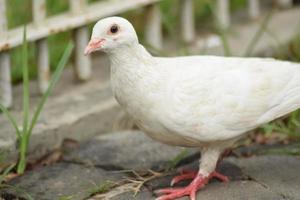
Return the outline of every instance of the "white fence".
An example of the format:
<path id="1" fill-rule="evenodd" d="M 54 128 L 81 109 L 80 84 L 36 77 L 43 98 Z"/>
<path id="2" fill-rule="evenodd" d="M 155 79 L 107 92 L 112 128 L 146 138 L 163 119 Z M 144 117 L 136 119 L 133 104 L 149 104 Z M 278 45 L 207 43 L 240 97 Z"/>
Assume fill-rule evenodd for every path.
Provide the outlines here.
<path id="1" fill-rule="evenodd" d="M 33 22 L 27 25 L 27 35 L 28 41 L 36 42 L 37 48 L 38 78 L 39 91 L 42 93 L 46 90 L 50 76 L 49 61 L 49 56 L 47 39 L 50 35 L 69 30 L 74 31 L 75 55 L 74 69 L 79 80 L 88 80 L 91 75 L 91 62 L 90 57 L 84 57 L 83 52 L 85 47 L 88 42 L 89 36 L 87 24 L 108 16 L 115 15 L 137 8 L 144 7 L 147 17 L 145 21 L 145 41 L 156 48 L 162 48 L 162 43 L 163 39 L 161 25 L 161 14 L 158 2 L 164 0 L 110 0 L 102 1 L 90 4 L 87 4 L 86 0 L 69 0 L 70 8 L 69 12 L 49 17 L 46 17 L 46 0 L 32 0 Z M 12 90 L 10 70 L 10 49 L 22 44 L 23 26 L 8 30 L 7 27 L 6 4 L 8 0 L 0 0 L 0 102 L 7 107 L 12 106 L 13 99 L 12 96 Z M 193 0 L 177 0 L 181 2 L 181 35 L 184 42 L 192 42 L 195 38 L 195 28 Z M 230 0 L 217 0 L 216 5 L 217 5 L 216 16 L 218 22 L 221 27 L 226 28 L 230 25 Z M 260 14 L 260 0 L 248 0 L 248 7 L 249 19 L 257 18 Z M 276 3 L 282 7 L 292 7 L 292 0 L 276 0 Z"/>

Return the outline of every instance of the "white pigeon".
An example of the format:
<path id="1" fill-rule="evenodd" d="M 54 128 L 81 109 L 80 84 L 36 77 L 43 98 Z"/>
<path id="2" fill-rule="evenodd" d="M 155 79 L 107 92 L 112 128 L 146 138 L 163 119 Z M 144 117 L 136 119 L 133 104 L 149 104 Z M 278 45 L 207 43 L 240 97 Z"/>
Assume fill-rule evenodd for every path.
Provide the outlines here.
<path id="1" fill-rule="evenodd" d="M 135 31 L 131 23 L 124 18 L 116 17 L 110 17 L 98 21 L 93 29 L 91 40 L 85 50 L 85 55 L 99 50 L 107 53 L 111 63 L 111 82 L 114 95 L 116 99 L 122 107 L 135 121 L 138 126 L 150 137 L 161 142 L 172 145 L 188 147 L 198 147 L 201 151 L 202 156 L 198 172 L 189 172 L 175 177 L 171 185 L 185 179 L 194 179 L 187 187 L 162 189 L 158 192 L 163 195 L 158 198 L 159 200 L 174 199 L 184 196 L 189 195 L 191 199 L 195 200 L 197 190 L 203 187 L 213 176 L 223 181 L 228 181 L 227 177 L 215 172 L 216 165 L 221 153 L 248 131 L 297 109 L 300 107 L 300 64 L 272 59 L 207 56 L 166 57 L 153 57 L 139 42 Z"/>

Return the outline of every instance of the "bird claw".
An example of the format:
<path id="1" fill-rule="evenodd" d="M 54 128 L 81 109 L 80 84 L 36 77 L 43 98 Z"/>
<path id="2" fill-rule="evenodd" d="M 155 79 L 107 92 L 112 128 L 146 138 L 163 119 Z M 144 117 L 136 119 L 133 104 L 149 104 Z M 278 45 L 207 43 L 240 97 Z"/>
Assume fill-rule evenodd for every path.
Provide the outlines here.
<path id="1" fill-rule="evenodd" d="M 158 200 L 171 200 L 185 196 L 190 196 L 190 200 L 196 200 L 196 195 L 197 191 L 206 185 L 211 178 L 217 178 L 224 182 L 225 182 L 229 181 L 228 177 L 216 172 L 211 173 L 208 177 L 204 177 L 196 172 L 192 171 L 187 171 L 187 172 L 173 178 L 171 184 L 172 185 L 173 185 L 183 180 L 190 179 L 194 179 L 188 186 L 180 188 L 171 188 L 161 189 L 156 191 L 156 194 L 163 195 L 155 199 Z"/>
<path id="2" fill-rule="evenodd" d="M 197 171 L 187 171 L 185 170 L 180 172 L 181 174 L 177 176 L 175 176 L 172 180 L 170 185 L 173 186 L 178 183 L 184 180 L 194 179 L 197 175 Z"/>
<path id="3" fill-rule="evenodd" d="M 182 188 L 168 188 L 159 190 L 155 193 L 161 194 L 165 194 L 155 199 L 158 200 L 171 200 L 185 196 L 190 196 L 190 199 L 192 200 L 196 200 L 196 194 L 197 190 L 201 188 L 205 185 L 206 185 L 209 179 L 209 177 L 207 177 L 205 178 L 200 175 L 197 175 L 195 179 L 187 186 Z"/>
<path id="4" fill-rule="evenodd" d="M 222 181 L 223 182 L 228 182 L 229 180 L 230 179 L 226 176 L 219 173 L 215 171 L 216 172 L 214 172 L 209 176 L 212 178 L 216 178 Z"/>
<path id="5" fill-rule="evenodd" d="M 185 180 L 193 179 L 197 176 L 198 172 L 197 171 L 187 170 L 181 170 L 180 172 L 181 174 L 177 176 L 175 176 L 172 180 L 170 185 L 173 186 L 178 183 Z M 228 177 L 221 174 L 215 171 L 209 175 L 209 178 L 216 178 L 224 182 L 228 182 L 229 181 Z"/>

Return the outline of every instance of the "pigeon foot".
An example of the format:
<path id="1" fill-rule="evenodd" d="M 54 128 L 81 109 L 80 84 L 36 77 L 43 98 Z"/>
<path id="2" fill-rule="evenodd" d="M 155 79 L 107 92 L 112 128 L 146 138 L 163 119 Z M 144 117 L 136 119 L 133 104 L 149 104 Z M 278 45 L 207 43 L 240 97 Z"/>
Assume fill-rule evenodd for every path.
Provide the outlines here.
<path id="1" fill-rule="evenodd" d="M 198 190 L 202 188 L 208 183 L 210 179 L 215 178 L 217 178 L 224 182 L 228 182 L 229 181 L 228 177 L 216 172 L 211 173 L 209 176 L 205 177 L 198 173 L 193 171 L 183 171 L 181 175 L 174 177 L 171 183 L 171 185 L 175 184 L 181 181 L 189 179 L 193 179 L 193 180 L 188 186 L 180 188 L 168 188 L 159 190 L 155 193 L 160 194 L 164 194 L 156 199 L 157 200 L 172 200 L 185 196 L 190 196 L 190 200 L 196 200 L 196 194 Z"/>
<path id="2" fill-rule="evenodd" d="M 191 179 L 195 179 L 198 173 L 198 171 L 188 170 L 184 169 L 180 171 L 180 175 L 174 177 L 172 180 L 170 185 L 173 186 L 178 183 L 182 181 Z M 217 172 L 213 172 L 210 176 L 212 177 L 210 178 L 216 178 L 223 182 L 227 182 L 229 181 L 228 177 L 221 174 Z"/>

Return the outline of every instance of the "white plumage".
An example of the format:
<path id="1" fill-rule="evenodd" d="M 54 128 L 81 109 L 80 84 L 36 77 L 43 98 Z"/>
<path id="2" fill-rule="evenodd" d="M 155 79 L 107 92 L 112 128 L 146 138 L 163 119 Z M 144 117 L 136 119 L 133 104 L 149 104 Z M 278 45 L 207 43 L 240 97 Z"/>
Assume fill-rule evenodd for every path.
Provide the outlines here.
<path id="1" fill-rule="evenodd" d="M 206 177 L 214 171 L 219 156 L 221 152 L 248 131 L 288 113 L 300 107 L 300 65 L 294 63 L 272 59 L 258 58 L 248 58 L 205 56 L 172 57 L 168 58 L 152 57 L 138 41 L 136 34 L 132 26 L 127 20 L 117 17 L 111 17 L 99 21 L 94 27 L 91 44 L 87 48 L 87 53 L 96 50 L 106 51 L 111 61 L 111 80 L 113 92 L 117 100 L 129 115 L 133 117 L 139 127 L 154 139 L 168 144 L 189 147 L 199 147 L 202 151 L 202 161 L 200 167 L 199 174 Z M 101 46 L 94 47 L 95 41 L 102 39 Z M 117 33 L 110 32 L 113 25 L 118 27 Z"/>

